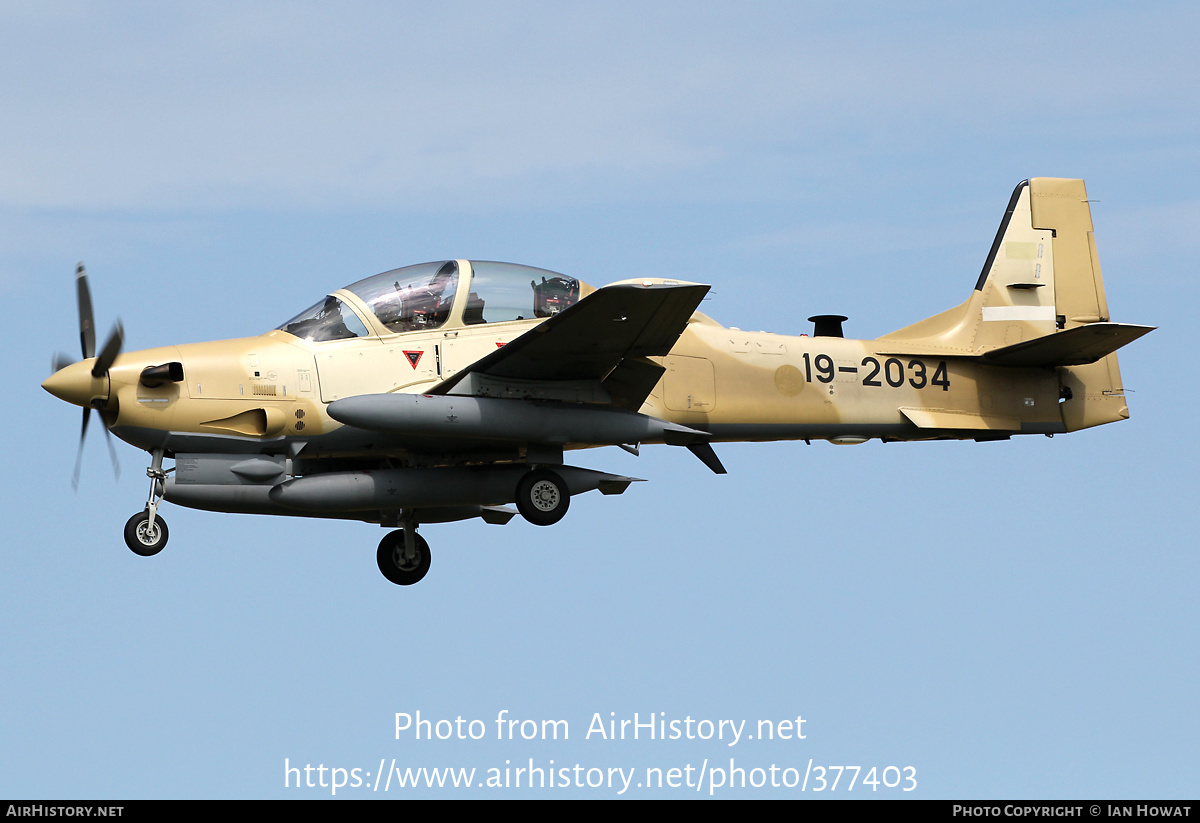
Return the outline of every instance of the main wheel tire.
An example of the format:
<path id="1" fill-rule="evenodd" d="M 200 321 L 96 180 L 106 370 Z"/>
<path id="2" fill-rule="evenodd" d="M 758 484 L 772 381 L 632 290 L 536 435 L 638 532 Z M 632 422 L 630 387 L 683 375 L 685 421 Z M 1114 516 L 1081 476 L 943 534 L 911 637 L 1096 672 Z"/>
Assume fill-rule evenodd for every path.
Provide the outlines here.
<path id="1" fill-rule="evenodd" d="M 422 580 L 431 566 L 431 554 L 428 544 L 419 534 L 415 535 L 415 544 L 416 558 L 405 558 L 405 531 L 401 529 L 388 533 L 380 543 L 377 552 L 377 564 L 383 576 L 391 582 L 398 585 L 412 585 Z"/>
<path id="2" fill-rule="evenodd" d="M 142 511 L 132 516 L 127 522 L 124 529 L 124 538 L 127 545 L 134 553 L 144 557 L 153 556 L 160 552 L 168 542 L 169 532 L 166 522 L 161 516 L 156 514 L 153 527 L 150 529 L 150 520 L 148 511 Z"/>
<path id="3" fill-rule="evenodd" d="M 570 497 L 566 484 L 558 474 L 545 469 L 536 469 L 525 474 L 518 483 L 516 494 L 516 504 L 520 513 L 528 522 L 541 526 L 551 525 L 561 520 L 568 510 Z"/>

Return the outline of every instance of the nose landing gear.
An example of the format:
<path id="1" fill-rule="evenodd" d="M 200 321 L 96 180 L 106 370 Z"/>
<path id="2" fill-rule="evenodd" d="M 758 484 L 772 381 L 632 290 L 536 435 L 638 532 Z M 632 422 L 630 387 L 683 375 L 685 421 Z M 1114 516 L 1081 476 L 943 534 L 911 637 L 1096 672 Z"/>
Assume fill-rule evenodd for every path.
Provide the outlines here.
<path id="1" fill-rule="evenodd" d="M 155 555 L 163 549 L 168 541 L 169 533 L 165 520 L 157 515 L 157 508 L 161 504 L 167 472 L 162 469 L 163 449 L 154 449 L 152 453 L 152 464 L 147 470 L 147 474 L 151 479 L 149 495 L 145 510 L 134 515 L 127 521 L 124 530 L 124 536 L 127 546 L 136 554 L 146 557 Z"/>

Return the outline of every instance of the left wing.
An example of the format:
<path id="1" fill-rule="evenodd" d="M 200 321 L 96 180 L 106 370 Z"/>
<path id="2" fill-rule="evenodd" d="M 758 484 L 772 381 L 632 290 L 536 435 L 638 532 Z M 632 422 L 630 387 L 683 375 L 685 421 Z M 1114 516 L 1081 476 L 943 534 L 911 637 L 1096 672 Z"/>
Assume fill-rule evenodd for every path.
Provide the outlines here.
<path id="1" fill-rule="evenodd" d="M 599 403 L 629 410 L 639 408 L 664 371 L 646 357 L 667 355 L 708 290 L 708 285 L 649 282 L 642 284 L 618 284 L 601 288 L 561 313 L 557 314 L 429 390 L 426 394 L 540 398 Z"/>
<path id="2" fill-rule="evenodd" d="M 383 394 L 346 398 L 331 403 L 327 410 L 334 419 L 359 428 L 401 434 L 543 444 L 559 451 L 567 444 L 605 445 L 657 441 L 688 447 L 712 472 L 726 473 L 709 442 L 709 433 L 636 413 L 665 370 L 647 357 L 668 355 L 709 288 L 705 285 L 646 281 L 639 284 L 622 283 L 604 287 L 420 395 Z M 529 402 L 542 400 L 565 401 L 566 405 Z"/>

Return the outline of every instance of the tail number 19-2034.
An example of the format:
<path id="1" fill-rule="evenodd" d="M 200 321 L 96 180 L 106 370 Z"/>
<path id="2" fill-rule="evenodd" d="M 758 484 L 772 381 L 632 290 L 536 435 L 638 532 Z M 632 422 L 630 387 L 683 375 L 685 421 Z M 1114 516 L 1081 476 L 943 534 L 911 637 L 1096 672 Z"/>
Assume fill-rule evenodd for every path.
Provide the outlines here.
<path id="1" fill-rule="evenodd" d="M 950 385 L 946 361 L 938 361 L 930 376 L 928 366 L 923 360 L 915 359 L 905 362 L 899 358 L 891 357 L 882 362 L 876 357 L 868 356 L 861 359 L 861 367 L 848 365 L 837 365 L 831 356 L 822 353 L 811 357 L 806 351 L 802 356 L 804 361 L 806 382 L 814 382 L 831 383 L 839 373 L 861 375 L 861 385 L 868 387 L 880 387 L 885 383 L 894 388 L 899 388 L 907 382 L 912 388 L 921 389 L 930 386 L 937 386 L 948 392 Z"/>

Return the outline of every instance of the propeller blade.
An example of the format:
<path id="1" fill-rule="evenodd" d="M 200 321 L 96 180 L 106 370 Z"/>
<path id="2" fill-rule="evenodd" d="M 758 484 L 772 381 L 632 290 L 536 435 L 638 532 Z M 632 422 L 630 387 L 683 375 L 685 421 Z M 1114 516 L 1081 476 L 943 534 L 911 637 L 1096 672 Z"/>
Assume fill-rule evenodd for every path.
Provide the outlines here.
<path id="1" fill-rule="evenodd" d="M 81 347 L 83 359 L 87 359 L 95 356 L 96 343 L 92 302 L 85 269 L 83 263 L 78 263 L 77 268 L 77 298 L 79 314 Z"/>
<path id="2" fill-rule="evenodd" d="M 120 468 L 117 454 L 112 442 L 112 437 L 109 429 L 105 426 L 104 430 L 106 443 L 109 451 L 114 473 L 114 479 L 119 480 L 120 476 Z"/>
<path id="3" fill-rule="evenodd" d="M 92 370 L 93 377 L 101 377 L 106 374 L 120 352 L 123 342 L 123 327 L 119 319 L 115 324 L 100 353 L 97 358 Z"/>
<path id="4" fill-rule="evenodd" d="M 68 366 L 74 364 L 75 360 L 65 353 L 60 351 L 61 352 L 56 352 L 52 359 L 52 373 L 55 373 Z"/>
<path id="5" fill-rule="evenodd" d="M 81 432 L 72 482 L 73 490 L 77 491 L 79 479 L 83 449 L 91 411 L 91 407 L 83 407 L 83 414 Z"/>
<path id="6" fill-rule="evenodd" d="M 124 338 L 123 326 L 118 319 L 98 355 L 96 351 L 96 341 L 92 301 L 86 273 L 84 266 L 81 262 L 77 267 L 77 293 L 81 348 L 84 359 L 95 358 L 91 374 L 95 378 L 105 377 L 121 352 Z M 72 482 L 73 489 L 78 490 L 83 451 L 91 413 L 93 409 L 100 412 L 105 431 L 105 437 L 115 476 L 119 479 L 120 471 L 118 459 L 107 424 L 102 417 L 108 403 L 107 398 L 95 398 L 83 411 L 78 448 Z M 52 357 L 52 366 L 56 372 L 75 362 L 66 354 L 59 352 Z"/>

